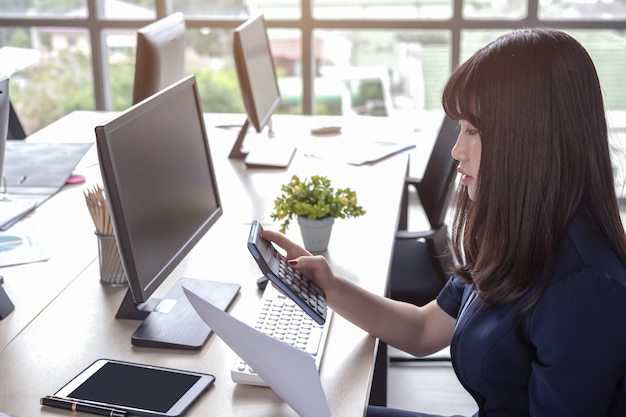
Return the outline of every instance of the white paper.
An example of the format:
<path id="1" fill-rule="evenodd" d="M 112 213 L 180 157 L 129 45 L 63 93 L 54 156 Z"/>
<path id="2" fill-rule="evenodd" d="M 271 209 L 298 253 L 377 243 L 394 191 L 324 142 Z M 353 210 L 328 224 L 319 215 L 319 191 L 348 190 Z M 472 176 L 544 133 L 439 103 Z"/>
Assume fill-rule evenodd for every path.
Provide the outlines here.
<path id="1" fill-rule="evenodd" d="M 183 286 L 183 291 L 196 311 L 209 327 L 240 357 L 257 372 L 272 389 L 302 417 L 330 417 L 331 415 L 327 400 L 322 387 L 320 378 L 312 356 L 298 349 L 264 334 L 236 319 L 227 313 L 214 306 Z"/>

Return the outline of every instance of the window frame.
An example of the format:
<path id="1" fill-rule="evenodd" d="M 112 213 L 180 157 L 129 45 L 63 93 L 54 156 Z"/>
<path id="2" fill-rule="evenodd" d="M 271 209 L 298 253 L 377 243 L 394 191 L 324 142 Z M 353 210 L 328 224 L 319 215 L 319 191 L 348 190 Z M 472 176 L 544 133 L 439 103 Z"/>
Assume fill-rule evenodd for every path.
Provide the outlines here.
<path id="1" fill-rule="evenodd" d="M 320 29 L 344 29 L 349 30 L 372 29 L 385 29 L 400 30 L 405 29 L 448 30 L 451 35 L 451 45 L 450 68 L 457 68 L 461 59 L 461 34 L 464 30 L 497 29 L 505 29 L 512 30 L 524 27 L 550 27 L 562 29 L 607 29 L 622 30 L 626 29 L 626 19 L 604 20 L 542 20 L 538 18 L 539 0 L 527 0 L 528 12 L 525 18 L 516 20 L 492 19 L 467 19 L 462 16 L 463 0 L 452 0 L 452 18 L 441 20 L 362 19 L 327 19 L 315 18 L 312 11 L 313 0 L 300 0 L 301 14 L 299 18 L 287 19 L 267 19 L 268 28 L 296 29 L 301 31 L 303 114 L 313 114 L 315 109 L 313 86 L 315 72 L 313 54 L 314 31 Z M 25 16 L 0 16 L 0 27 L 74 27 L 83 29 L 89 32 L 92 55 L 92 69 L 94 84 L 95 105 L 97 110 L 111 110 L 113 106 L 106 45 L 105 30 L 121 28 L 139 29 L 153 21 L 145 19 L 114 19 L 105 17 L 103 1 L 97 0 L 86 0 L 88 11 L 88 17 L 81 19 L 74 18 Z M 208 27 L 218 29 L 233 30 L 246 19 L 231 19 L 219 17 L 193 16 L 185 15 L 186 27 L 198 29 Z M 155 0 L 156 20 L 165 17 L 174 11 L 170 0 Z"/>

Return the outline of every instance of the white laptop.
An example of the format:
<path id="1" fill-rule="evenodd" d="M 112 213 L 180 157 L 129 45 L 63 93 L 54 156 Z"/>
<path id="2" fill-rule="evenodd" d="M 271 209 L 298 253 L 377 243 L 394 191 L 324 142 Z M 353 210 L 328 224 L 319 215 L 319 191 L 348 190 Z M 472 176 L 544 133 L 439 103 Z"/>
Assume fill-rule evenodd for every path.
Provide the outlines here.
<path id="1" fill-rule="evenodd" d="M 231 316 L 189 290 L 183 287 L 183 291 L 199 315 L 207 324 L 230 348 L 253 368 L 272 389 L 302 417 L 331 417 L 330 410 L 313 357 L 301 350 L 284 343 L 262 333 Z"/>

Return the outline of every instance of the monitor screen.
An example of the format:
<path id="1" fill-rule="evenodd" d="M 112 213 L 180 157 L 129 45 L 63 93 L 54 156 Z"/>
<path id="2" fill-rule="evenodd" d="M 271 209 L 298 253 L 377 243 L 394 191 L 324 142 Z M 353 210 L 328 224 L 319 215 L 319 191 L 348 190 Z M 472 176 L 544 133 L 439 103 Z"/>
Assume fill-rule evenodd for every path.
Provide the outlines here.
<path id="1" fill-rule="evenodd" d="M 9 99 L 9 78 L 6 76 L 0 76 L 0 180 L 2 180 L 4 163 L 6 142 L 8 133 L 9 117 L 9 108 L 10 104 Z M 0 190 L 0 195 L 4 190 L 4 182 Z"/>
<path id="2" fill-rule="evenodd" d="M 96 134 L 99 162 L 118 247 L 128 282 L 133 306 L 122 305 L 117 318 L 147 318 L 138 305 L 147 301 L 206 232 L 222 214 L 222 207 L 204 123 L 203 114 L 195 76 L 189 76 L 126 110 L 117 117 L 96 128 Z M 165 324 L 154 325 L 160 333 L 165 333 Z M 169 323 L 175 331 L 185 323 Z M 183 296 L 182 291 L 166 298 Z M 177 309 L 184 303 L 178 301 Z M 138 311 L 137 316 L 132 315 L 134 310 Z"/>
<path id="3" fill-rule="evenodd" d="M 276 75 L 273 58 L 267 34 L 264 16 L 260 14 L 251 18 L 235 29 L 233 36 L 233 46 L 234 60 L 242 98 L 247 115 L 247 119 L 242 128 L 233 151 L 240 150 L 249 125 L 253 126 L 257 132 L 261 132 L 270 122 L 273 113 L 280 103 L 281 98 Z M 240 157 L 246 156 L 243 153 Z M 235 156 L 231 152 L 231 157 Z"/>
<path id="4" fill-rule="evenodd" d="M 186 26 L 182 12 L 178 12 L 152 23 L 139 30 L 137 36 L 135 72 L 133 96 L 133 103 L 135 104 L 184 77 L 186 34 Z"/>

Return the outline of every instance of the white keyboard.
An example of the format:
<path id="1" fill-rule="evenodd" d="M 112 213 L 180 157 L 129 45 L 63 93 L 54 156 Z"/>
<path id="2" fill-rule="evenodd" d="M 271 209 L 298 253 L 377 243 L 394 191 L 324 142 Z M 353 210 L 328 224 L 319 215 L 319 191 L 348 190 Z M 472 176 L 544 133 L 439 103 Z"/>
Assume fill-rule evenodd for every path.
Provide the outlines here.
<path id="1" fill-rule="evenodd" d="M 269 283 L 264 291 L 254 328 L 278 340 L 285 342 L 310 354 L 314 357 L 316 366 L 319 370 L 322 358 L 332 312 L 328 310 L 324 326 L 315 323 L 299 306 Z M 231 378 L 236 383 L 252 385 L 267 386 L 260 376 L 238 356 L 231 370 Z"/>

